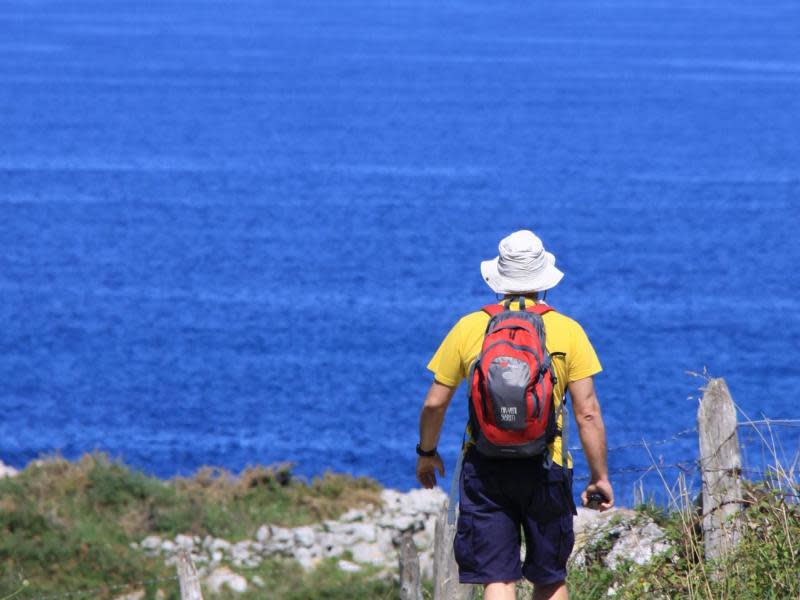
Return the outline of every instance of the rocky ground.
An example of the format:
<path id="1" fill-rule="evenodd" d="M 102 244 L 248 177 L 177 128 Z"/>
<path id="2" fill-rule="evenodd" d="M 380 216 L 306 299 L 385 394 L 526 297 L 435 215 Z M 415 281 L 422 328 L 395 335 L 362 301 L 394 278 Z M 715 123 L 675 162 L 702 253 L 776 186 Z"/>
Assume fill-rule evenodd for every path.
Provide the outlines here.
<path id="1" fill-rule="evenodd" d="M 327 520 L 311 526 L 288 528 L 265 524 L 258 528 L 254 538 L 233 543 L 226 540 L 207 536 L 203 538 L 180 535 L 171 540 L 150 535 L 134 546 L 150 556 L 162 556 L 167 564 L 174 564 L 178 553 L 183 550 L 189 553 L 209 589 L 215 590 L 225 585 L 236 591 L 246 591 L 249 582 L 236 572 L 236 568 L 254 568 L 267 558 L 281 557 L 294 559 L 307 570 L 311 570 L 323 559 L 336 558 L 340 569 L 347 571 L 358 571 L 367 566 L 378 567 L 381 573 L 391 575 L 397 570 L 399 545 L 402 534 L 410 533 L 419 551 L 420 566 L 423 577 L 431 578 L 433 569 L 433 543 L 436 517 L 446 502 L 446 494 L 439 489 L 429 490 L 414 490 L 405 494 L 392 490 L 382 490 L 381 495 L 383 506 L 379 509 L 351 509 L 336 520 Z"/>
<path id="2" fill-rule="evenodd" d="M 383 576 L 393 576 L 397 573 L 399 543 L 403 534 L 411 534 L 419 552 L 421 573 L 424 578 L 432 578 L 435 520 L 447 501 L 446 494 L 439 489 L 428 490 L 412 490 L 408 494 L 386 489 L 380 494 L 384 506 L 372 510 L 352 509 L 336 520 L 329 520 L 310 526 L 287 528 L 264 524 L 257 531 L 254 538 L 233 543 L 226 540 L 208 536 L 203 538 L 180 535 L 171 540 L 149 535 L 134 547 L 151 556 L 162 556 L 167 564 L 173 565 L 180 550 L 190 553 L 208 589 L 218 592 L 224 585 L 234 591 L 243 592 L 251 585 L 259 586 L 264 584 L 255 576 L 249 581 L 236 570 L 254 568 L 267 558 L 282 557 L 296 560 L 307 570 L 313 569 L 322 559 L 337 558 L 339 568 L 346 571 L 358 571 L 368 566 L 377 567 Z M 572 559 L 578 566 L 596 560 L 613 570 L 624 558 L 643 565 L 655 555 L 668 549 L 662 530 L 646 515 L 627 509 L 617 509 L 602 513 L 581 508 L 575 520 L 576 544 Z"/>

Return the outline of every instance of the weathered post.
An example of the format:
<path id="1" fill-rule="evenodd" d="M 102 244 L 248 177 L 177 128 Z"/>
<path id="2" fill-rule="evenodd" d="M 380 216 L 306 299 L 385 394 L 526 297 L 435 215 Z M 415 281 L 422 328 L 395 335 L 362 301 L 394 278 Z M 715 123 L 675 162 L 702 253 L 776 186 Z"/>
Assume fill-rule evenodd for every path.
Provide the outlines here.
<path id="1" fill-rule="evenodd" d="M 448 507 L 446 502 L 437 518 L 435 529 L 434 568 L 434 581 L 433 600 L 469 600 L 472 596 L 472 586 L 459 584 L 458 569 L 453 550 L 453 542 L 455 535 L 456 526 L 447 522 Z"/>
<path id="2" fill-rule="evenodd" d="M 413 538 L 410 531 L 403 535 L 401 542 L 399 559 L 400 565 L 400 596 L 401 600 L 423 600 L 422 590 L 420 576 L 419 558 Z"/>
<path id="3" fill-rule="evenodd" d="M 181 600 L 203 600 L 199 577 L 195 566 L 187 552 L 185 550 L 178 553 L 176 568 L 180 586 Z"/>
<path id="4" fill-rule="evenodd" d="M 708 380 L 697 415 L 703 491 L 703 524 L 705 555 L 706 559 L 717 559 L 734 547 L 738 542 L 740 535 L 737 517 L 742 508 L 741 475 L 741 458 L 738 440 L 736 412 L 728 387 L 722 378 Z"/>

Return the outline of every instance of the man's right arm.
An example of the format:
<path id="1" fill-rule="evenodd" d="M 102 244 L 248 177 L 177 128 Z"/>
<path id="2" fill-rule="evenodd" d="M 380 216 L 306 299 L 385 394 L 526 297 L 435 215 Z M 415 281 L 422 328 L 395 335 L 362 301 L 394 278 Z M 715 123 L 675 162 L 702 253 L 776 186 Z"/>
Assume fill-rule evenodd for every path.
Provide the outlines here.
<path id="1" fill-rule="evenodd" d="M 437 447 L 440 434 L 446 412 L 456 388 L 434 381 L 427 394 L 420 416 L 420 440 L 419 444 L 422 450 L 431 450 Z M 436 471 L 439 471 L 440 476 L 444 477 L 444 464 L 438 453 L 431 457 L 418 456 L 416 469 L 417 479 L 424 487 L 430 489 L 436 485 Z"/>
<path id="2" fill-rule="evenodd" d="M 588 504 L 588 496 L 592 493 L 599 493 L 607 500 L 599 505 L 601 511 L 611 508 L 614 504 L 613 490 L 608 477 L 606 442 L 605 429 L 599 404 L 595 392 L 592 377 L 588 377 L 568 383 L 568 386 L 579 434 L 587 461 L 591 472 L 591 479 L 581 496 L 584 507 Z"/>

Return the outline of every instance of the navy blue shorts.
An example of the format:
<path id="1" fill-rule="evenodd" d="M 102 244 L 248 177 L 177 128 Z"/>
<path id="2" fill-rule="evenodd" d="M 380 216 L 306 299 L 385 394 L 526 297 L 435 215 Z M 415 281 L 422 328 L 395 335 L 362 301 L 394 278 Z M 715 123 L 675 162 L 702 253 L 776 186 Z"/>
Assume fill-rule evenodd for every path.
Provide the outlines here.
<path id="1" fill-rule="evenodd" d="M 565 470 L 554 464 L 546 470 L 540 457 L 527 459 L 492 459 L 481 456 L 473 447 L 465 455 L 460 484 L 460 511 L 454 545 L 461 583 L 478 584 L 515 581 L 523 576 L 535 584 L 552 584 L 566 579 L 566 564 L 574 544 L 572 504 L 564 482 Z M 526 549 L 524 563 L 520 559 L 521 530 L 525 536 Z M 567 476 L 571 479 L 572 473 L 570 469 Z"/>

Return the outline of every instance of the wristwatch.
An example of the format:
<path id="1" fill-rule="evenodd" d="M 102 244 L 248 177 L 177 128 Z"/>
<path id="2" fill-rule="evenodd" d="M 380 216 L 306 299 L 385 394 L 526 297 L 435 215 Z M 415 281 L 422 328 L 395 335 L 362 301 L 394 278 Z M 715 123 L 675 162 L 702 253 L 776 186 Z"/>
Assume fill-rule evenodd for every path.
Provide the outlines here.
<path id="1" fill-rule="evenodd" d="M 431 450 L 427 451 L 422 449 L 419 443 L 416 446 L 416 452 L 418 456 L 425 457 L 432 457 L 438 454 L 437 448 L 435 447 Z"/>

